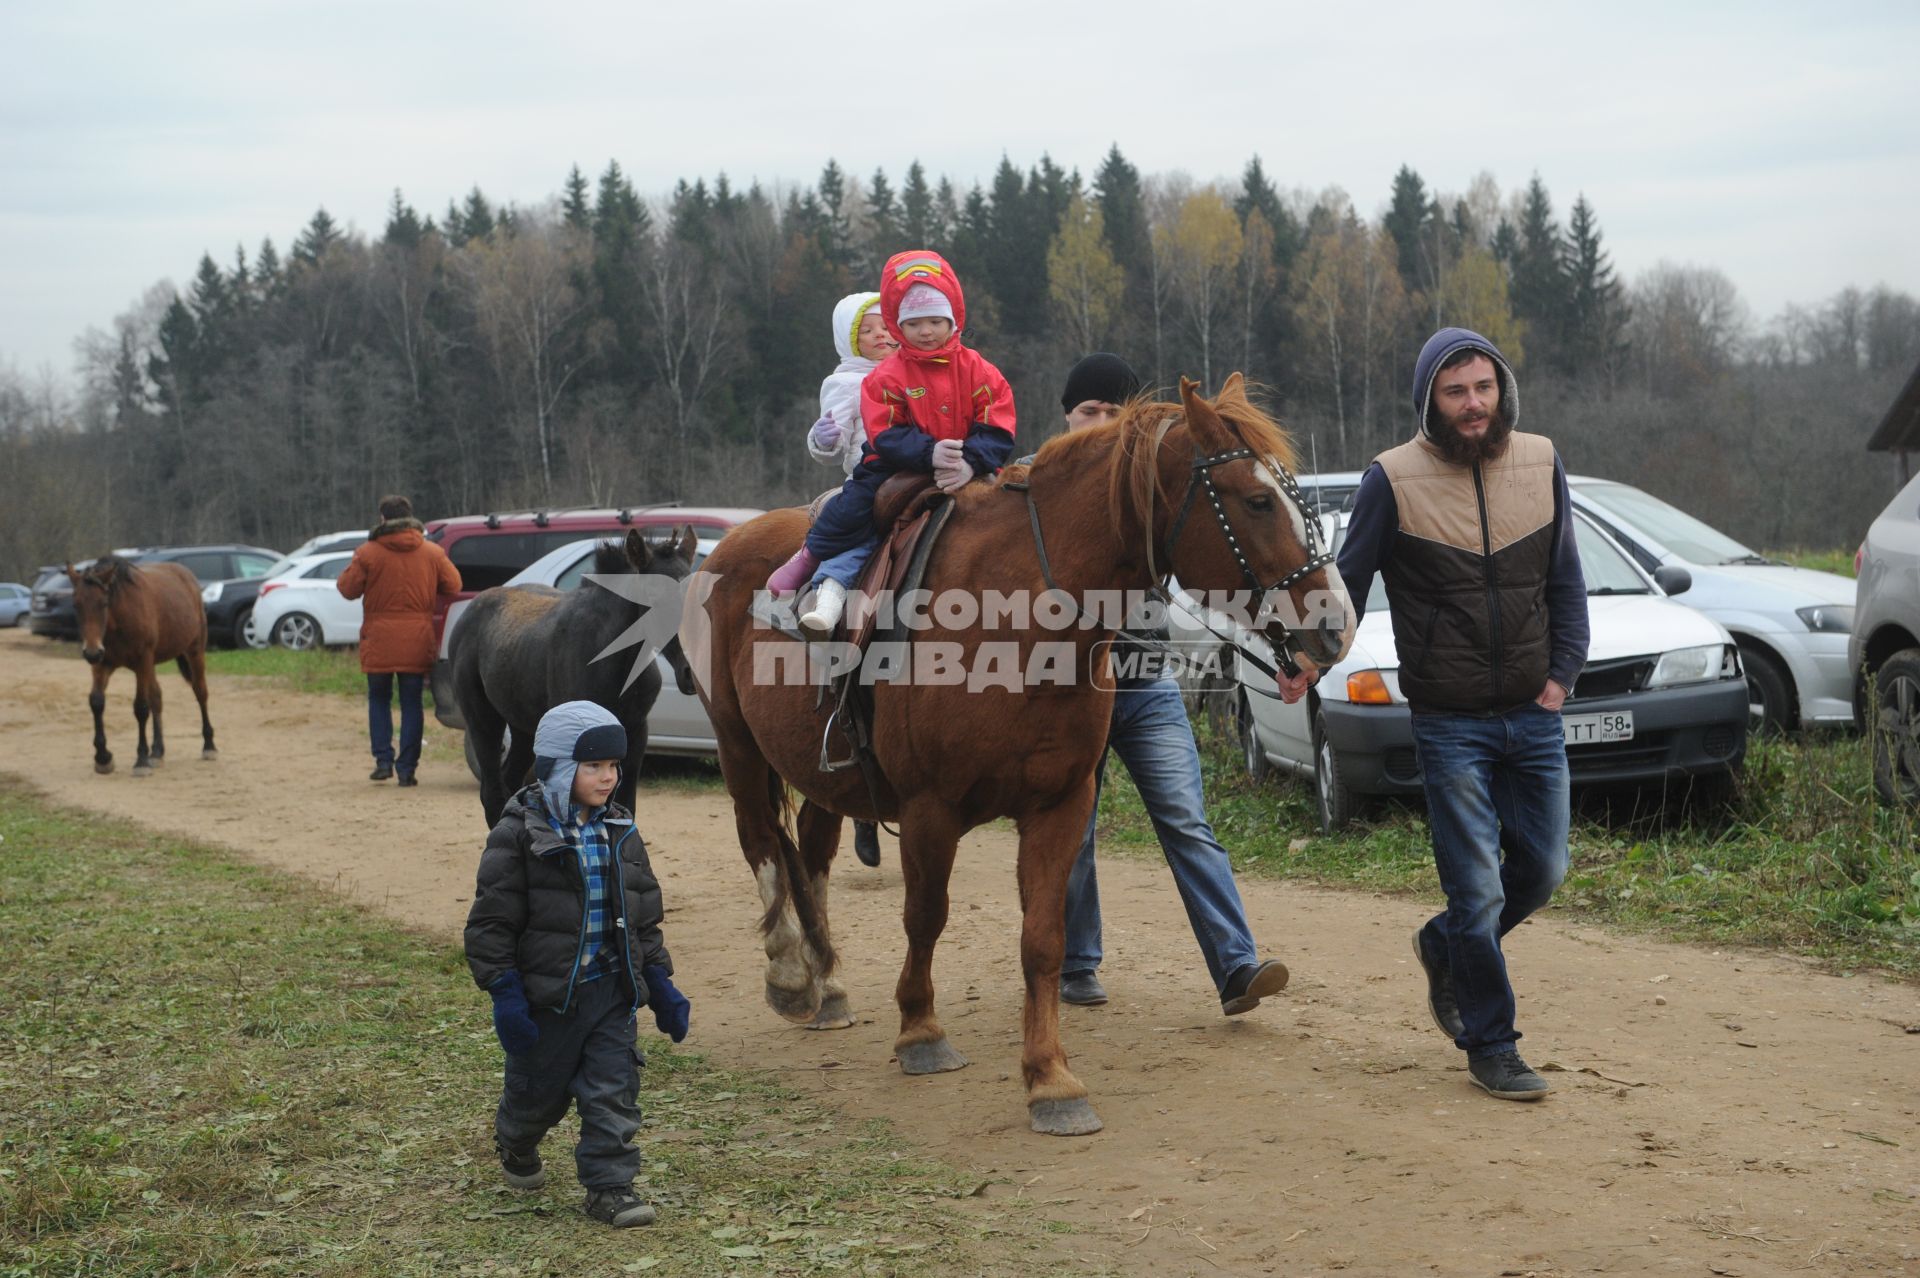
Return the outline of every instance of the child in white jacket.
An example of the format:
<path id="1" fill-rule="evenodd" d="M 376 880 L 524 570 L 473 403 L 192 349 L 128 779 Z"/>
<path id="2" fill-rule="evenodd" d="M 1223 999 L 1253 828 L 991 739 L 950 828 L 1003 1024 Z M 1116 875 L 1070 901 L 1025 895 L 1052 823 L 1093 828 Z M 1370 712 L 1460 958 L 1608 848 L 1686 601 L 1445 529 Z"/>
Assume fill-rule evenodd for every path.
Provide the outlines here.
<path id="1" fill-rule="evenodd" d="M 899 347 L 888 331 L 879 309 L 880 294 L 872 292 L 846 295 L 836 306 L 833 315 L 833 338 L 841 362 L 822 382 L 819 395 L 821 416 L 808 432 L 809 455 L 826 465 L 838 465 L 848 477 L 860 461 L 867 440 L 860 407 L 861 384 L 868 374 Z"/>

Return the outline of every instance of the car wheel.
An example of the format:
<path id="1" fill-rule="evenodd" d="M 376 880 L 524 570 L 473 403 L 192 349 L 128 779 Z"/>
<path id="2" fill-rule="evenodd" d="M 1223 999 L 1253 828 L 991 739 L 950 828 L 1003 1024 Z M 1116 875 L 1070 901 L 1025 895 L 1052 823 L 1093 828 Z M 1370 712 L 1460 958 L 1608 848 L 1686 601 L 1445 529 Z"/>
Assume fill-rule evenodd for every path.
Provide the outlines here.
<path id="1" fill-rule="evenodd" d="M 1920 805 L 1920 650 L 1910 649 L 1898 653 L 1879 667 L 1874 682 L 1874 715 L 1871 721 L 1874 783 L 1881 800 L 1890 805 Z"/>
<path id="2" fill-rule="evenodd" d="M 1347 787 L 1340 754 L 1332 745 L 1325 730 L 1325 715 L 1317 708 L 1314 713 L 1312 733 L 1315 761 L 1314 773 L 1317 811 L 1322 832 L 1330 834 L 1344 830 L 1360 812 L 1361 798 Z"/>
<path id="3" fill-rule="evenodd" d="M 255 650 L 263 650 L 269 646 L 269 637 L 261 632 L 255 623 L 254 610 L 249 607 L 243 616 L 241 623 L 241 639 L 244 647 Z"/>
<path id="4" fill-rule="evenodd" d="M 248 607 L 240 612 L 235 618 L 230 637 L 230 646 L 237 649 L 244 649 L 256 646 L 251 640 L 252 628 L 252 608 Z"/>
<path id="5" fill-rule="evenodd" d="M 320 647 L 321 633 L 317 622 L 309 615 L 297 612 L 285 615 L 275 624 L 272 633 L 272 642 L 293 651 L 306 651 Z"/>
<path id="6" fill-rule="evenodd" d="M 1790 677 L 1774 657 L 1744 644 L 1740 649 L 1741 663 L 1746 675 L 1749 693 L 1749 731 L 1754 734 L 1777 735 L 1785 733 L 1793 727 L 1797 717 L 1797 709 Z"/>
<path id="7" fill-rule="evenodd" d="M 1259 741 L 1250 701 L 1243 689 L 1238 694 L 1234 716 L 1245 768 L 1249 777 L 1256 783 L 1263 783 L 1271 777 L 1273 769 Z"/>

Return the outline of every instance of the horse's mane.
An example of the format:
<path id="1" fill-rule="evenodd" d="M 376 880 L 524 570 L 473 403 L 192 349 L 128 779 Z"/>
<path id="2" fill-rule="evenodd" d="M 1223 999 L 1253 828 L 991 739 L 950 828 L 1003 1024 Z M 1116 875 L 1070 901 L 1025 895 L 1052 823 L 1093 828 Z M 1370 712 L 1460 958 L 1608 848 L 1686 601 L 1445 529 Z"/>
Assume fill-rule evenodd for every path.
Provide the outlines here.
<path id="1" fill-rule="evenodd" d="M 619 575 L 630 571 L 631 567 L 625 553 L 624 542 L 618 538 L 601 542 L 595 548 L 594 573 L 598 575 Z"/>
<path id="2" fill-rule="evenodd" d="M 1158 447 L 1161 423 L 1183 424 L 1186 411 L 1180 403 L 1137 397 L 1126 404 L 1115 422 L 1058 436 L 1044 444 L 1033 461 L 1036 469 L 1050 459 L 1098 459 L 1108 467 L 1109 486 L 1108 517 L 1115 539 L 1124 545 L 1127 514 L 1134 515 L 1136 523 L 1144 523 L 1156 500 L 1164 503 L 1174 495 L 1154 492 L 1159 476 Z M 1235 377 L 1211 403 L 1219 417 L 1254 453 L 1272 458 L 1289 471 L 1297 470 L 1297 455 L 1290 439 L 1279 423 L 1251 400 L 1242 381 Z"/>
<path id="3" fill-rule="evenodd" d="M 79 572 L 79 576 L 109 589 L 126 585 L 133 580 L 136 566 L 133 562 L 116 554 L 109 553 L 98 558 L 87 568 Z"/>

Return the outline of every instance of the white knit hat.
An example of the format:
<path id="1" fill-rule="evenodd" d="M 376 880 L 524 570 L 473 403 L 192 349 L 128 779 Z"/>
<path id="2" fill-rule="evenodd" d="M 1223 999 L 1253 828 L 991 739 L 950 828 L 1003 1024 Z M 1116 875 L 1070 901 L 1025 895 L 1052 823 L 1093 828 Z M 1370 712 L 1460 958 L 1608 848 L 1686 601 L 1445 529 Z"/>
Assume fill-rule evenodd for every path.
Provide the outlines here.
<path id="1" fill-rule="evenodd" d="M 911 319 L 934 317 L 946 319 L 951 322 L 954 317 L 952 305 L 948 298 L 936 288 L 924 283 L 916 283 L 908 288 L 901 301 L 897 321 L 902 324 Z"/>

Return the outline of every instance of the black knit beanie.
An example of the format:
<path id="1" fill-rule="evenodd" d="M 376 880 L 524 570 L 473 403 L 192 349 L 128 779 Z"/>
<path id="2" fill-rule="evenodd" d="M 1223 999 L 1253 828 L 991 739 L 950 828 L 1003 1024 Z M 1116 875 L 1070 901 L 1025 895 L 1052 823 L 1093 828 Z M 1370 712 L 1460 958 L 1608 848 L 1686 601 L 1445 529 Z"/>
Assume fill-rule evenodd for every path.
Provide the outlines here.
<path id="1" fill-rule="evenodd" d="M 1062 397 L 1062 408 L 1069 413 L 1082 402 L 1096 401 L 1122 405 L 1139 393 L 1141 386 L 1138 376 L 1127 362 L 1116 354 L 1097 352 L 1083 356 L 1069 372 Z"/>

